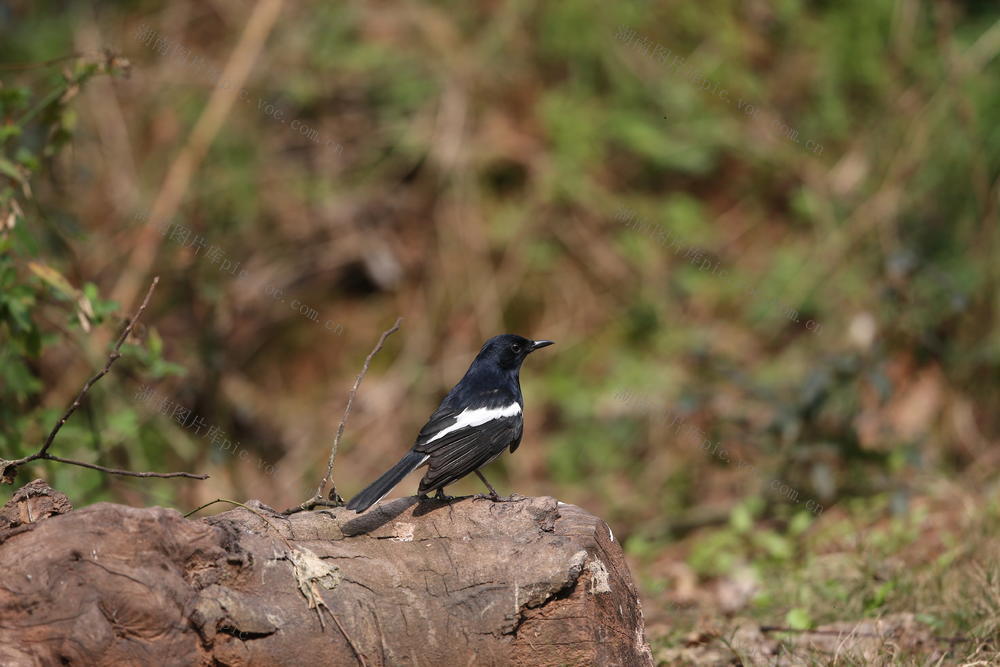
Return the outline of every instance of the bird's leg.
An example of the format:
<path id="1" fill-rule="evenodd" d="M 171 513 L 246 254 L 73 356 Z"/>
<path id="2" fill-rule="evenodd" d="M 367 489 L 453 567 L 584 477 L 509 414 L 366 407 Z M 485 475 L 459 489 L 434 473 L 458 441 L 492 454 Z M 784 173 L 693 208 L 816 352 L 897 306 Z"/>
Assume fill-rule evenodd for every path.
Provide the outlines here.
<path id="1" fill-rule="evenodd" d="M 435 496 L 435 499 L 443 501 L 452 501 L 454 497 L 448 496 L 444 493 L 444 488 L 442 487 L 437 489 Z"/>
<path id="2" fill-rule="evenodd" d="M 490 492 L 489 496 L 491 500 L 496 501 L 500 499 L 499 495 L 493 487 L 481 472 L 477 469 L 475 473 L 488 488 Z"/>

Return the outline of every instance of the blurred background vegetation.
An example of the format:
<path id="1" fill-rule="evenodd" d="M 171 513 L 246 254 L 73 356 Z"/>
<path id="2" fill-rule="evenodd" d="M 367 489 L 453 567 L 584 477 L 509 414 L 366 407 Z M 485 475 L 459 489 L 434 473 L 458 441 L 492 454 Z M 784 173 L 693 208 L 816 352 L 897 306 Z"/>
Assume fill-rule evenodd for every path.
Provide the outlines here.
<path id="1" fill-rule="evenodd" d="M 1000 6 L 989 0 L 554 2 L 118 2 L 12 0 L 0 11 L 0 459 L 33 453 L 85 380 L 105 362 L 108 347 L 156 274 L 161 283 L 124 356 L 58 436 L 52 452 L 114 467 L 209 473 L 209 481 L 123 479 L 50 463 L 28 466 L 17 483 L 42 475 L 79 505 L 105 500 L 188 509 L 220 496 L 286 507 L 306 499 L 320 478 L 352 379 L 381 331 L 401 315 L 404 327 L 376 358 L 355 405 L 333 476 L 342 495 L 351 496 L 398 457 L 488 336 L 507 331 L 558 342 L 528 361 L 521 377 L 527 404 L 524 446 L 490 467 L 499 489 L 576 503 L 607 519 L 630 556 L 643 595 L 649 633 L 663 661 L 693 627 L 723 636 L 725 624 L 746 616 L 799 627 L 906 611 L 941 633 L 994 636 L 1000 626 L 1000 410 Z M 448 491 L 480 492 L 475 478 Z"/>

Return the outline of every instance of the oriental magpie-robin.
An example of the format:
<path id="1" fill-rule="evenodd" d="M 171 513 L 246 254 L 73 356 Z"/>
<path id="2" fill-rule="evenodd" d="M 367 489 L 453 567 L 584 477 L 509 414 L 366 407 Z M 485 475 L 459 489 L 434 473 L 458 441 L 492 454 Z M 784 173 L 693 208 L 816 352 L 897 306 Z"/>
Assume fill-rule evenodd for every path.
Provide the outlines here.
<path id="1" fill-rule="evenodd" d="M 408 474 L 418 468 L 426 466 L 427 470 L 417 490 L 422 497 L 435 490 L 438 497 L 445 498 L 443 488 L 474 471 L 489 489 L 491 498 L 495 500 L 500 497 L 479 470 L 499 456 L 507 447 L 513 453 L 521 442 L 523 402 L 519 381 L 519 370 L 524 359 L 533 351 L 554 344 L 547 340 L 533 341 L 516 335 L 504 334 L 487 340 L 463 377 L 449 392 L 421 430 L 411 450 L 402 459 L 349 502 L 346 507 L 361 513 L 379 501 Z"/>

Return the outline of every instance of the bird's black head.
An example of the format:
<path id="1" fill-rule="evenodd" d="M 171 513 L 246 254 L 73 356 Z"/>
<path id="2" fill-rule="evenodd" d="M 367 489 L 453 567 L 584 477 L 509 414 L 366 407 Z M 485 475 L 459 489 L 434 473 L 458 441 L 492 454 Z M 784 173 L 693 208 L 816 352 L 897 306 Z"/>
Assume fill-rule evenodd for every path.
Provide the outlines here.
<path id="1" fill-rule="evenodd" d="M 517 370 L 528 354 L 533 351 L 553 344 L 553 341 L 545 340 L 534 341 L 517 335 L 509 334 L 505 334 L 492 337 L 486 341 L 476 359 L 478 361 L 492 361 L 502 368 L 508 370 Z"/>

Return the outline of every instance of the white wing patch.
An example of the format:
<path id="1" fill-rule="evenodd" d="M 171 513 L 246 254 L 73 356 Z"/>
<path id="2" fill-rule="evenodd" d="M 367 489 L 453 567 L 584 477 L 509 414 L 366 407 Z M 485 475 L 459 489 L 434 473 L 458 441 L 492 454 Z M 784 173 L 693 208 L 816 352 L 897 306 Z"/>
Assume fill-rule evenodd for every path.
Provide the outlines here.
<path id="1" fill-rule="evenodd" d="M 483 408 L 471 409 L 467 408 L 457 415 L 455 423 L 443 429 L 426 442 L 429 443 L 450 433 L 457 430 L 481 425 L 493 420 L 513 416 L 521 413 L 521 406 L 515 402 L 505 407 L 495 408 Z"/>

